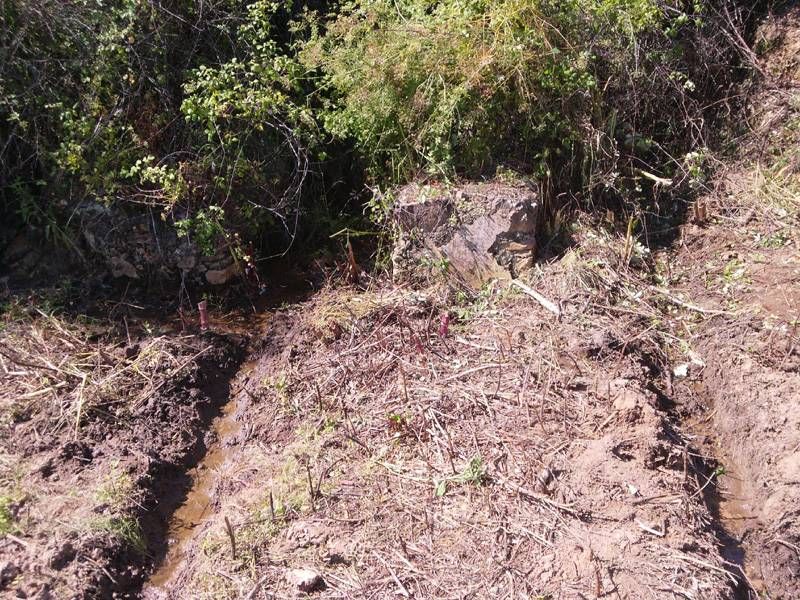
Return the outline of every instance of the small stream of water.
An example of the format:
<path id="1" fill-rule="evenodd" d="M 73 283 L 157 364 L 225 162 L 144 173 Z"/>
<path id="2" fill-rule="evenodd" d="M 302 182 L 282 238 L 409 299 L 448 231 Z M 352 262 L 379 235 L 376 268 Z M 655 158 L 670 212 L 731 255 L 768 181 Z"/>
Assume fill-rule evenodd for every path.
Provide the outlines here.
<path id="1" fill-rule="evenodd" d="M 748 572 L 752 566 L 742 545 L 741 539 L 748 530 L 758 527 L 758 511 L 753 501 L 752 490 L 752 482 L 746 479 L 741 468 L 724 450 L 717 441 L 720 437 L 711 421 L 704 419 L 688 423 L 688 430 L 701 439 L 710 440 L 711 451 L 722 470 L 714 474 L 708 474 L 714 479 L 705 496 L 712 514 L 721 528 L 719 534 L 723 557 L 733 567 L 740 567 L 741 573 L 732 570 L 737 579 L 746 578 L 737 586 L 736 598 L 746 599 L 750 597 L 750 587 L 752 583 L 748 578 Z M 710 397 L 703 385 L 698 385 L 693 388 L 708 403 Z"/>
<path id="2" fill-rule="evenodd" d="M 233 380 L 240 388 L 232 389 L 227 403 L 223 406 L 221 415 L 215 418 L 211 427 L 215 441 L 199 464 L 188 473 L 192 483 L 185 499 L 172 516 L 167 534 L 168 542 L 168 551 L 159 567 L 151 576 L 145 586 L 146 590 L 163 590 L 171 583 L 184 559 L 187 546 L 200 526 L 212 516 L 213 489 L 225 469 L 231 446 L 241 431 L 241 423 L 236 419 L 243 387 L 247 381 L 247 377 L 255 366 L 255 362 L 246 362 Z"/>
<path id="3" fill-rule="evenodd" d="M 168 591 L 178 575 L 185 559 L 187 551 L 202 525 L 215 516 L 213 504 L 215 487 L 230 466 L 231 451 L 242 431 L 242 424 L 239 419 L 240 408 L 244 398 L 244 389 L 257 363 L 251 360 L 242 364 L 235 376 L 230 381 L 226 398 L 214 398 L 216 405 L 222 407 L 219 415 L 213 421 L 210 428 L 213 441 L 196 467 L 188 472 L 191 483 L 185 498 L 170 518 L 167 534 L 167 553 L 143 587 L 143 598 L 168 598 Z M 268 277 L 272 281 L 281 281 L 284 285 L 273 285 L 270 294 L 253 307 L 253 312 L 247 315 L 240 314 L 235 318 L 218 319 L 211 313 L 209 321 L 209 329 L 214 332 L 254 338 L 266 336 L 276 309 L 286 302 L 293 303 L 304 299 L 311 291 L 308 281 L 301 278 L 299 273 L 286 265 L 275 265 L 275 272 Z"/>
<path id="4" fill-rule="evenodd" d="M 150 577 L 144 587 L 144 596 L 156 598 L 163 595 L 176 576 L 186 556 L 186 550 L 200 527 L 214 515 L 213 505 L 213 494 L 214 488 L 228 466 L 232 446 L 241 432 L 243 426 L 237 417 L 244 387 L 256 363 L 252 361 L 243 364 L 232 381 L 229 397 L 223 407 L 220 415 L 213 420 L 211 427 L 214 441 L 198 465 L 188 472 L 192 484 L 184 500 L 171 517 L 167 534 L 168 550 L 157 569 Z"/>

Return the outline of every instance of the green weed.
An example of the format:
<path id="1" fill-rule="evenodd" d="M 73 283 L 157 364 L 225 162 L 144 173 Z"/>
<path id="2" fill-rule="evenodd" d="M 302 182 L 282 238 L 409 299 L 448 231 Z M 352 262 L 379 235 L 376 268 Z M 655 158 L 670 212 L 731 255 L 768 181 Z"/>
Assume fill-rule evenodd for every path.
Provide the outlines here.
<path id="1" fill-rule="evenodd" d="M 126 473 L 120 470 L 118 465 L 114 465 L 111 471 L 97 489 L 95 493 L 95 497 L 97 501 L 107 505 L 113 510 L 118 512 L 129 506 L 131 503 L 136 501 L 138 494 L 131 477 Z"/>
<path id="2" fill-rule="evenodd" d="M 0 497 L 0 537 L 15 530 L 16 526 L 14 516 L 12 511 L 12 507 L 14 503 L 13 499 L 9 496 L 4 495 Z"/>
<path id="3" fill-rule="evenodd" d="M 481 456 L 475 456 L 470 461 L 463 471 L 457 475 L 440 480 L 435 487 L 435 497 L 441 497 L 445 495 L 450 483 L 457 484 L 468 484 L 476 486 L 480 486 L 484 484 L 486 480 L 486 470 Z"/>
<path id="4" fill-rule="evenodd" d="M 145 554 L 147 549 L 147 545 L 139 522 L 134 518 L 127 516 L 111 516 L 97 519 L 90 522 L 89 527 L 92 530 L 105 532 L 119 539 L 139 554 Z"/>

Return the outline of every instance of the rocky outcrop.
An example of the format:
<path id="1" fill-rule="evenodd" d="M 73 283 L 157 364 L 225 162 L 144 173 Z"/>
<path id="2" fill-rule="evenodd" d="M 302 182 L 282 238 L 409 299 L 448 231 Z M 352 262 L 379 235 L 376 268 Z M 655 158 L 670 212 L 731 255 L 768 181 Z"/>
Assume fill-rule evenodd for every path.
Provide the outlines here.
<path id="1" fill-rule="evenodd" d="M 453 275 L 472 287 L 479 287 L 491 279 L 507 279 L 515 277 L 533 266 L 536 252 L 536 226 L 540 204 L 538 191 L 531 186 L 523 183 L 514 184 L 495 181 L 469 184 L 456 187 L 435 187 L 410 184 L 400 190 L 391 215 L 399 233 L 392 258 L 395 280 L 412 280 L 427 277 L 438 271 Z"/>
<path id="2" fill-rule="evenodd" d="M 80 228 L 85 244 L 93 255 L 103 261 L 113 277 L 134 279 L 163 276 L 170 277 L 180 274 L 196 281 L 216 285 L 222 285 L 236 278 L 240 268 L 228 250 L 221 248 L 214 255 L 206 256 L 188 239 L 179 237 L 174 227 L 160 219 L 157 213 L 141 213 L 129 214 L 120 209 L 110 208 L 97 203 L 86 202 L 76 211 L 80 219 Z"/>

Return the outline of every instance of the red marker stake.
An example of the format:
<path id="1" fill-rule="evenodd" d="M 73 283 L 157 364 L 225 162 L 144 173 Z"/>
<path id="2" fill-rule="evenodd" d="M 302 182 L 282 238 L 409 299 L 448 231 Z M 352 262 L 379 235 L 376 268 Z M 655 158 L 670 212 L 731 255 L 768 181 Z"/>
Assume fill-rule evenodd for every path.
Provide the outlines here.
<path id="1" fill-rule="evenodd" d="M 204 300 L 199 303 L 198 306 L 200 321 L 200 331 L 206 331 L 209 325 L 208 322 L 207 305 L 207 301 Z"/>
<path id="2" fill-rule="evenodd" d="M 449 313 L 444 313 L 441 318 L 439 333 L 440 336 L 443 337 L 447 336 L 449 329 L 450 318 Z"/>

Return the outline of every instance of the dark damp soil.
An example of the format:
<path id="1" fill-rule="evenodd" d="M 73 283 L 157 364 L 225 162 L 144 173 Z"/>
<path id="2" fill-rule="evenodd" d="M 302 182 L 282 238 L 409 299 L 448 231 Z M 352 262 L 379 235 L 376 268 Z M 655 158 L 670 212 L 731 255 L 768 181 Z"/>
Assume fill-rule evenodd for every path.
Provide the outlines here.
<path id="1" fill-rule="evenodd" d="M 93 598 L 136 597 L 148 565 L 164 551 L 164 525 L 188 487 L 187 469 L 196 464 L 206 451 L 206 429 L 227 398 L 227 382 L 241 361 L 244 349 L 241 341 L 215 334 L 182 336 L 181 343 L 168 348 L 175 360 L 188 364 L 179 374 L 159 380 L 158 388 L 119 419 L 97 410 L 77 433 L 71 427 L 53 431 L 50 411 L 42 410 L 4 424 L 3 455 L 17 460 L 17 491 L 9 508 L 14 513 L 14 532 L 0 542 L 0 563 L 7 574 L 1 583 L 8 593 L 24 597 Z M 152 348 L 151 339 L 137 339 L 132 348 Z"/>

